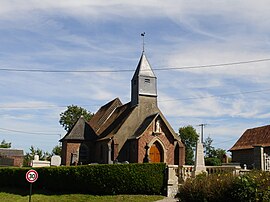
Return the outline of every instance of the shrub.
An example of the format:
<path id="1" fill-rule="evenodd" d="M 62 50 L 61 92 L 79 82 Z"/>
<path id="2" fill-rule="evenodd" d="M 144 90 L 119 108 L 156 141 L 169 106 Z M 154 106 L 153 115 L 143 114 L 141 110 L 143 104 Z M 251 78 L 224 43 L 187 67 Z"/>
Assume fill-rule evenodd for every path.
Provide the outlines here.
<path id="1" fill-rule="evenodd" d="M 91 165 L 85 166 L 63 167 L 50 167 L 38 168 L 34 169 L 38 172 L 39 177 L 34 186 L 37 189 L 44 189 L 50 191 L 78 193 L 101 194 L 101 195 L 110 194 L 162 194 L 165 188 L 165 174 L 166 164 L 116 164 L 114 165 Z M 12 168 L 0 168 L 0 187 L 24 187 L 29 186 L 25 178 L 25 175 L 28 169 Z"/>
<path id="2" fill-rule="evenodd" d="M 205 158 L 205 165 L 208 166 L 221 166 L 221 164 L 222 164 L 220 159 L 218 158 Z"/>
<path id="3" fill-rule="evenodd" d="M 254 171 L 249 173 L 238 176 L 234 176 L 231 174 L 225 174 L 199 175 L 193 179 L 188 179 L 181 187 L 178 196 L 181 201 L 200 201 L 204 202 L 221 201 L 235 201 L 239 202 L 254 201 L 270 201 L 270 173 L 268 172 Z"/>
<path id="4" fill-rule="evenodd" d="M 235 178 L 232 188 L 231 193 L 231 195 L 233 199 L 241 202 L 242 201 L 270 201 L 270 175 L 268 172 L 254 171 L 245 175 L 239 176 Z"/>
<path id="5" fill-rule="evenodd" d="M 203 174 L 199 175 L 195 178 L 188 179 L 180 189 L 178 196 L 181 201 L 199 201 L 206 202 L 204 201 L 214 202 L 218 201 L 220 202 L 224 201 L 228 201 L 227 197 L 224 198 L 224 196 L 228 196 L 228 191 L 229 193 L 231 182 L 232 184 L 233 177 L 232 175 L 227 173 L 222 173 L 224 174 L 217 174 L 209 175 Z"/>

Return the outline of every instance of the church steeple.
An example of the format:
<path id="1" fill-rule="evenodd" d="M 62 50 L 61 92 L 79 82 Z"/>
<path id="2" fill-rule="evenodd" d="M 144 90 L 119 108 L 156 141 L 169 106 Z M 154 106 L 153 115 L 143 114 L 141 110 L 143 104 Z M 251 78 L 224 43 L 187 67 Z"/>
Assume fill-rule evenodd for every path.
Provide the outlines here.
<path id="1" fill-rule="evenodd" d="M 133 77 L 131 81 L 131 91 L 132 89 L 131 96 L 131 104 L 134 106 L 139 104 L 139 97 L 142 96 L 152 97 L 156 99 L 157 97 L 157 86 L 156 81 L 157 79 L 148 61 L 144 52 L 145 51 L 143 51 L 139 62 Z"/>

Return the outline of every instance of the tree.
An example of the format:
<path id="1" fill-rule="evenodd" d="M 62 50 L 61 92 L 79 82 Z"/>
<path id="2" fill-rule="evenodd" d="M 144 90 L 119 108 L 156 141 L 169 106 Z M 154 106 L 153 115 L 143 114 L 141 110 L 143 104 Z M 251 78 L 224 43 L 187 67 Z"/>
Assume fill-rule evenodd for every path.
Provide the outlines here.
<path id="1" fill-rule="evenodd" d="M 223 160 L 224 155 L 226 155 L 226 151 L 220 148 L 214 149 L 216 148 L 212 146 L 213 140 L 213 139 L 208 136 L 205 140 L 204 144 L 205 152 L 205 164 L 209 166 L 217 166 L 221 165 L 221 164 Z"/>
<path id="2" fill-rule="evenodd" d="M 48 152 L 44 152 L 44 151 L 38 148 L 34 149 L 36 148 L 33 146 L 32 146 L 29 148 L 30 152 L 27 152 L 25 156 L 24 157 L 24 166 L 29 166 L 32 159 L 33 160 L 34 160 L 34 156 L 37 155 L 39 156 L 39 160 L 49 160 L 51 156 L 50 155 Z"/>
<path id="3" fill-rule="evenodd" d="M 214 157 L 215 153 L 214 150 L 215 150 L 213 146 L 212 145 L 213 139 L 208 136 L 205 140 L 203 144 L 204 146 L 205 152 L 205 156 L 206 158 L 210 158 Z"/>
<path id="4" fill-rule="evenodd" d="M 11 148 L 11 143 L 9 142 L 4 141 L 6 140 L 2 140 L 2 142 L 0 144 L 0 148 Z"/>
<path id="5" fill-rule="evenodd" d="M 191 125 L 179 128 L 179 135 L 182 141 L 185 145 L 185 164 L 189 165 L 193 165 L 194 163 L 194 149 L 198 140 L 199 136 L 196 131 Z"/>
<path id="6" fill-rule="evenodd" d="M 61 156 L 62 148 L 62 147 L 58 145 L 53 148 L 51 156 L 56 155 L 57 155 Z"/>
<path id="7" fill-rule="evenodd" d="M 92 118 L 93 115 L 94 114 L 81 107 L 79 107 L 75 105 L 70 105 L 72 106 L 67 106 L 67 110 L 63 112 L 60 114 L 60 118 L 59 122 L 62 127 L 68 132 L 80 117 L 83 116 L 87 122 L 88 121 Z"/>

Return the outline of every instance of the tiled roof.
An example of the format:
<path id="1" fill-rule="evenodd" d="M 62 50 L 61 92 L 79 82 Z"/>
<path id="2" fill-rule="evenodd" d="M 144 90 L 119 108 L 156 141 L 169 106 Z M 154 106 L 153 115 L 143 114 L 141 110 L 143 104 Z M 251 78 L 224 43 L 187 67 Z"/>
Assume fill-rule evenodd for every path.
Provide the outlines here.
<path id="1" fill-rule="evenodd" d="M 244 149 L 250 149 L 257 145 L 264 146 L 262 147 L 270 146 L 270 125 L 268 125 L 264 126 L 250 129 L 247 129 L 234 145 L 229 151 L 239 150 Z"/>
<path id="2" fill-rule="evenodd" d="M 20 157 L 24 156 L 23 151 L 23 150 L 12 149 L 6 148 L 0 148 L 0 156 L 10 157 L 15 156 Z"/>

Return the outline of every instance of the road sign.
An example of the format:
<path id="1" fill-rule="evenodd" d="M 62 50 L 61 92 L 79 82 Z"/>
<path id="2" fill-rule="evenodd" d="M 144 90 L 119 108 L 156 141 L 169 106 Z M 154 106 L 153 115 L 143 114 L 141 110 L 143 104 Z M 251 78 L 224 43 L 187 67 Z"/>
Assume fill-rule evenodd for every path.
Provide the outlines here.
<path id="1" fill-rule="evenodd" d="M 29 183 L 33 183 L 34 182 L 38 179 L 38 175 L 37 171 L 30 169 L 32 170 L 29 170 L 26 174 L 26 179 Z"/>

